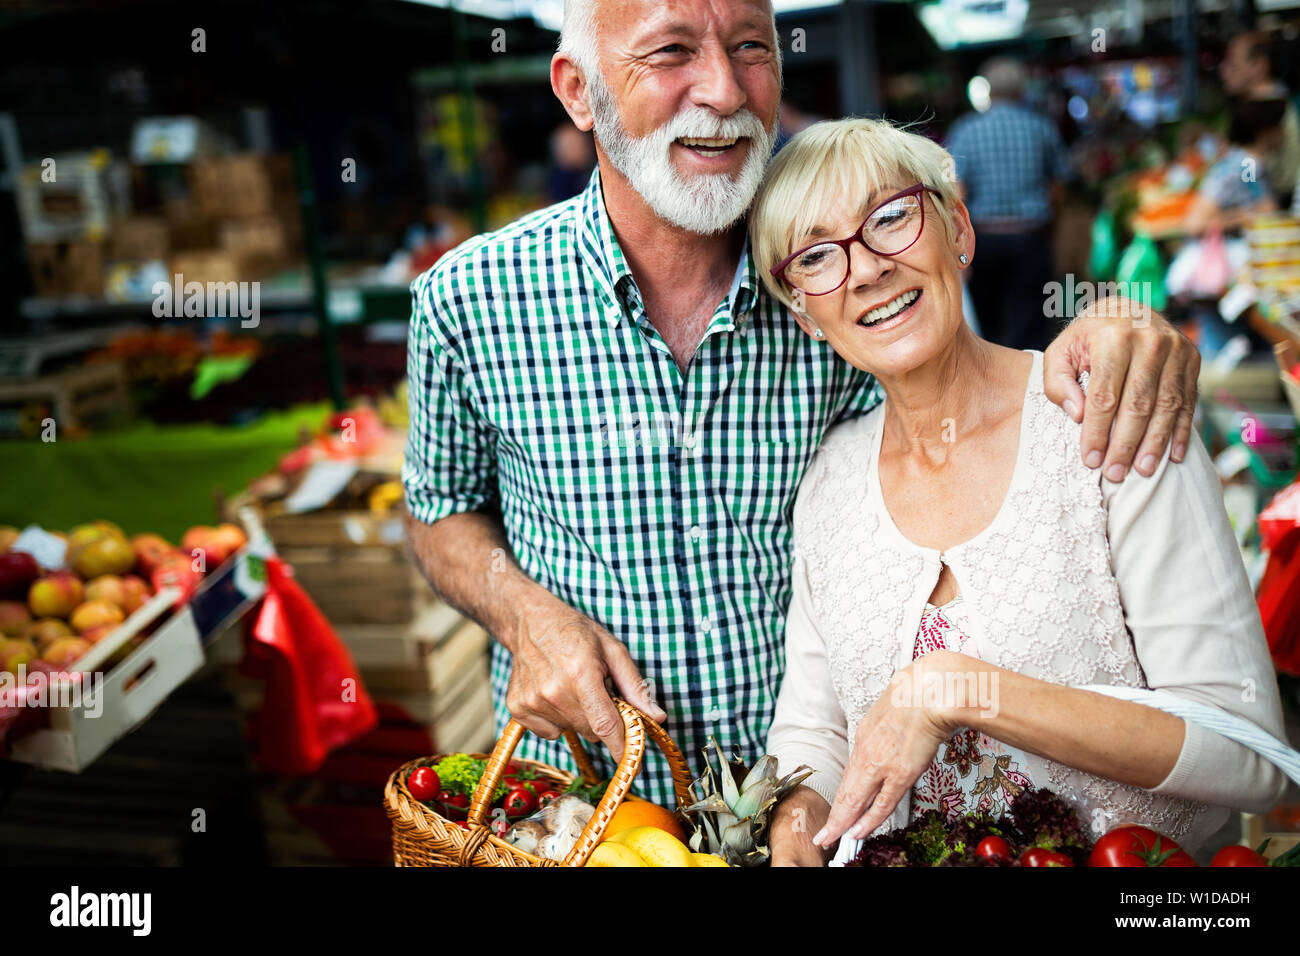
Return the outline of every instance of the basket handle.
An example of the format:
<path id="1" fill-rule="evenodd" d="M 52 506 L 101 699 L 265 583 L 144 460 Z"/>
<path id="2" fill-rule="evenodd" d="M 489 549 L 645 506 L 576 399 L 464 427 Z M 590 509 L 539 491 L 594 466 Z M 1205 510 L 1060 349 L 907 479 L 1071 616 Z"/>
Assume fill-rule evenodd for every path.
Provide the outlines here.
<path id="1" fill-rule="evenodd" d="M 693 778 L 680 750 L 660 725 L 616 695 L 613 700 L 623 721 L 625 733 L 623 754 L 607 788 L 589 821 L 562 865 L 573 867 L 582 866 L 601 839 L 614 812 L 627 794 L 643 760 L 647 733 L 668 759 L 678 805 L 684 807 L 691 802 L 689 791 Z M 524 732 L 523 726 L 511 718 L 489 757 L 486 768 L 471 801 L 467 823 L 473 828 L 484 826 L 491 795 L 504 775 L 505 768 Z M 584 783 L 594 784 L 598 778 L 581 738 L 570 729 L 563 735 L 574 756 Z"/>

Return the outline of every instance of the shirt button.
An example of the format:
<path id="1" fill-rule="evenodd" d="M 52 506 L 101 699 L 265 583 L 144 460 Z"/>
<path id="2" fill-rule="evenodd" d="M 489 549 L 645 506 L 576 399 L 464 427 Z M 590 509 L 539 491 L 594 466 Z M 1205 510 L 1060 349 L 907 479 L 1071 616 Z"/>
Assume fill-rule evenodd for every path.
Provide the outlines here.
<path id="1" fill-rule="evenodd" d="M 698 525 L 694 525 L 689 530 L 690 537 L 694 540 L 699 540 L 703 534 L 702 530 Z"/>
<path id="2" fill-rule="evenodd" d="M 712 629 L 712 621 L 708 618 L 704 618 L 699 623 L 700 632 L 707 633 Z"/>
<path id="3" fill-rule="evenodd" d="M 716 722 L 721 720 L 724 716 L 723 711 L 716 707 L 714 707 L 705 714 L 705 719 L 711 722 Z"/>
<path id="4" fill-rule="evenodd" d="M 697 438 L 695 432 L 687 432 L 684 437 L 684 446 L 689 449 L 694 449 L 697 442 Z"/>

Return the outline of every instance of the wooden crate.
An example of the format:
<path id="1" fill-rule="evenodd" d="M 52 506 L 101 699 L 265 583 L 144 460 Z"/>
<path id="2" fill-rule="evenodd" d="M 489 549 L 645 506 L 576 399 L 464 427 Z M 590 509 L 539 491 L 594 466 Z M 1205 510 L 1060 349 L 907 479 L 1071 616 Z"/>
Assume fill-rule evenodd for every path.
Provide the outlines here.
<path id="1" fill-rule="evenodd" d="M 402 549 L 384 546 L 302 547 L 281 545 L 271 531 L 281 557 L 293 567 L 295 577 L 335 626 L 358 624 L 403 625 L 413 622 L 437 602 L 432 590 Z"/>
<path id="2" fill-rule="evenodd" d="M 91 363 L 52 375 L 28 379 L 0 380 L 0 408 L 11 409 L 16 416 L 25 407 L 45 407 L 60 429 L 80 429 L 90 422 L 106 416 L 129 414 L 131 406 L 126 387 L 123 368 L 120 362 L 114 360 Z M 18 433 L 12 425 L 4 429 L 12 437 Z"/>

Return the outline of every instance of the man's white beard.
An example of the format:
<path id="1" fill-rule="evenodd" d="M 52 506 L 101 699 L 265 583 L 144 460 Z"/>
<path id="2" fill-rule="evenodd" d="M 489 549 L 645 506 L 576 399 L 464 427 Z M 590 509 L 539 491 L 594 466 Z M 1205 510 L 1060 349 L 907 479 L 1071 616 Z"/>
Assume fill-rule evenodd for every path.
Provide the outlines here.
<path id="1" fill-rule="evenodd" d="M 641 138 L 630 137 L 620 120 L 617 105 L 598 70 L 588 71 L 589 104 L 593 114 L 595 135 L 610 161 L 659 217 L 682 229 L 707 236 L 730 229 L 746 213 L 761 182 L 777 130 L 766 130 L 757 116 L 746 108 L 724 118 L 701 106 L 683 110 L 663 126 Z M 673 141 L 682 137 L 718 138 L 749 137 L 748 153 L 740 172 L 734 178 L 724 173 L 683 176 L 674 165 L 670 152 Z"/>

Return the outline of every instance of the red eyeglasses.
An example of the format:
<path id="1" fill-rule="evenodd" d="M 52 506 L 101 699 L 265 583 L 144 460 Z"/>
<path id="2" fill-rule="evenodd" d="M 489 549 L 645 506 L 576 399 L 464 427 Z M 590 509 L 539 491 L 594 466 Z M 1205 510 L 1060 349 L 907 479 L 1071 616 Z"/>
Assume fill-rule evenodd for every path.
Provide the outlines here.
<path id="1" fill-rule="evenodd" d="M 857 240 L 876 255 L 889 257 L 899 255 L 915 244 L 923 232 L 925 215 L 924 192 L 939 195 L 938 191 L 922 183 L 914 186 L 890 196 L 871 210 L 853 235 L 841 240 L 822 240 L 794 252 L 769 271 L 772 275 L 807 295 L 824 295 L 839 289 L 847 279 L 850 266 L 850 246 Z"/>

